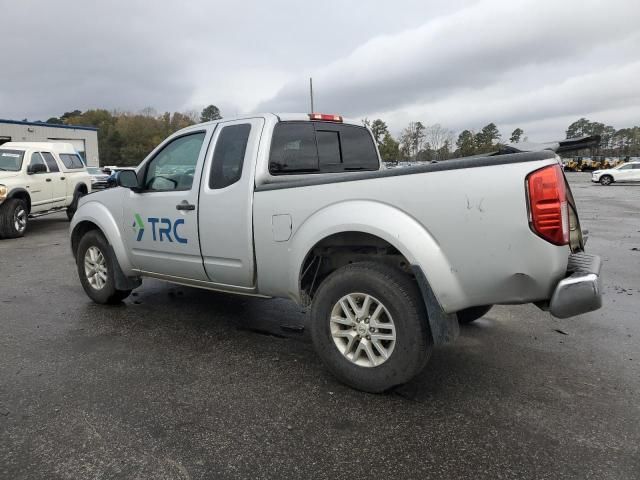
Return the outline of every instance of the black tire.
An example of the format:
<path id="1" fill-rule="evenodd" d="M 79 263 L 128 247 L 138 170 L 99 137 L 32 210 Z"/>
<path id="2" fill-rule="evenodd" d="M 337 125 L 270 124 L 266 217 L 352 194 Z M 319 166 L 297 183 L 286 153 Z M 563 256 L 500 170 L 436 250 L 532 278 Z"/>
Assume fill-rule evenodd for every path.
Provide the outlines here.
<path id="1" fill-rule="evenodd" d="M 471 307 L 457 312 L 458 322 L 462 325 L 468 324 L 482 317 L 488 313 L 494 305 L 488 305 L 486 306 L 481 306 Z"/>
<path id="2" fill-rule="evenodd" d="M 373 393 L 379 393 L 409 381 L 424 368 L 432 350 L 432 339 L 426 312 L 422 298 L 415 280 L 405 273 L 388 265 L 372 262 L 362 262 L 348 265 L 340 268 L 328 276 L 319 287 L 314 297 L 311 310 L 311 334 L 315 349 L 325 365 L 340 381 L 356 389 Z M 395 342 L 389 357 L 375 366 L 366 367 L 358 365 L 348 358 L 338 349 L 331 332 L 332 324 L 330 320 L 333 309 L 343 297 L 350 294 L 363 294 L 373 296 L 374 300 L 382 303 L 390 315 L 395 326 Z M 337 325 L 341 328 L 357 330 L 355 326 L 350 327 Z M 375 346 L 367 339 L 371 349 Z M 365 352 L 365 362 L 370 358 Z M 376 347 L 375 353 L 380 354 Z M 357 345 L 352 349 L 357 351 Z"/>
<path id="3" fill-rule="evenodd" d="M 73 218 L 77 209 L 78 203 L 80 198 L 85 195 L 81 190 L 77 190 L 74 194 L 74 196 L 72 202 L 67 209 L 66 212 L 68 220 L 71 221 Z"/>
<path id="4" fill-rule="evenodd" d="M 612 176 L 610 175 L 603 175 L 600 179 L 599 181 L 601 185 L 605 186 L 609 186 L 614 181 Z"/>
<path id="5" fill-rule="evenodd" d="M 24 200 L 17 198 L 9 198 L 0 205 L 0 238 L 18 238 L 24 236 L 25 233 L 28 226 L 28 210 L 26 202 Z"/>
<path id="6" fill-rule="evenodd" d="M 115 304 L 119 303 L 130 295 L 131 290 L 119 290 L 115 288 L 114 267 L 117 261 L 107 241 L 101 232 L 95 230 L 91 230 L 82 237 L 79 243 L 76 258 L 77 269 L 80 280 L 83 287 L 88 296 L 95 302 L 101 304 Z M 87 275 L 85 267 L 85 257 L 90 248 L 96 249 L 104 257 L 104 273 L 106 278 L 103 285 L 99 287 L 92 285 Z"/>

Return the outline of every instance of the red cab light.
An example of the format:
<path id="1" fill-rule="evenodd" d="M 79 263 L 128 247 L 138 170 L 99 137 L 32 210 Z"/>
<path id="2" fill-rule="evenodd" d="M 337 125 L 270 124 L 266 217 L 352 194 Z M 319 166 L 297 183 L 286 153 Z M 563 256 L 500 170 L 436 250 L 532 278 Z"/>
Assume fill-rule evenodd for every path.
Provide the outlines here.
<path id="1" fill-rule="evenodd" d="M 542 238 L 556 245 L 567 245 L 569 241 L 569 217 L 565 179 L 560 165 L 556 164 L 535 171 L 528 175 L 526 181 L 529 204 L 529 220 L 531 229 Z"/>
<path id="2" fill-rule="evenodd" d="M 328 114 L 314 113 L 310 113 L 309 116 L 310 120 L 314 120 L 327 121 L 343 123 L 343 117 L 339 115 Z"/>

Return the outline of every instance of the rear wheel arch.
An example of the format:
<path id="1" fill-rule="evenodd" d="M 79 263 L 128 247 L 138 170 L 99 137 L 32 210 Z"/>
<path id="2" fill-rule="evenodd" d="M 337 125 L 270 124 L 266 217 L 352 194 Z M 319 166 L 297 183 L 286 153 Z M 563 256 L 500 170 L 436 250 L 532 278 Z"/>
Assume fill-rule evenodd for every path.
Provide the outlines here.
<path id="1" fill-rule="evenodd" d="M 289 241 L 289 280 L 288 295 L 295 300 L 305 303 L 311 298 L 305 298 L 303 274 L 315 249 L 329 239 L 334 239 L 346 235 L 374 240 L 374 246 L 385 248 L 395 258 L 402 259 L 409 268 L 419 266 L 433 289 L 433 293 L 444 310 L 452 312 L 465 307 L 459 304 L 461 299 L 465 298 L 457 273 L 447 258 L 439 243 L 420 221 L 400 209 L 380 202 L 367 200 L 353 200 L 330 205 L 310 216 L 294 231 L 293 236 Z"/>
<path id="2" fill-rule="evenodd" d="M 315 243 L 308 251 L 299 269 L 298 276 L 298 281 L 301 297 L 304 303 L 310 302 L 322 281 L 338 269 L 346 265 L 364 261 L 375 262 L 391 265 L 411 276 L 411 262 L 393 245 L 386 240 L 376 235 L 365 232 L 352 230 L 335 233 L 327 236 Z"/>
<path id="3" fill-rule="evenodd" d="M 74 199 L 78 194 L 83 195 L 89 194 L 88 193 L 88 188 L 86 184 L 82 182 L 76 185 L 74 189 Z"/>

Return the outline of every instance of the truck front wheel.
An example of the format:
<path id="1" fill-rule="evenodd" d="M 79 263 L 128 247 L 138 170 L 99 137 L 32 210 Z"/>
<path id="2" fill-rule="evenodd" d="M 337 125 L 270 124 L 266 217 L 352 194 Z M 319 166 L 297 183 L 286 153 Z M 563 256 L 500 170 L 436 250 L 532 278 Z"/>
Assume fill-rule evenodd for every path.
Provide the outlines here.
<path id="1" fill-rule="evenodd" d="M 17 198 L 9 198 L 0 205 L 0 238 L 15 238 L 22 237 L 27 229 L 28 221 L 28 212 L 26 204 L 24 200 Z"/>
<path id="2" fill-rule="evenodd" d="M 336 270 L 325 279 L 314 296 L 311 311 L 311 332 L 315 349 L 325 365 L 340 381 L 356 389 L 374 393 L 378 393 L 407 382 L 423 369 L 431 353 L 432 342 L 425 309 L 419 290 L 414 280 L 404 272 L 388 265 L 372 262 L 364 262 L 347 265 Z"/>
<path id="3" fill-rule="evenodd" d="M 117 304 L 130 295 L 131 290 L 119 290 L 115 288 L 114 266 L 117 260 L 113 254 L 111 248 L 102 233 L 96 230 L 92 230 L 85 234 L 79 242 L 76 259 L 78 273 L 83 287 L 87 295 L 94 301 L 101 304 Z"/>

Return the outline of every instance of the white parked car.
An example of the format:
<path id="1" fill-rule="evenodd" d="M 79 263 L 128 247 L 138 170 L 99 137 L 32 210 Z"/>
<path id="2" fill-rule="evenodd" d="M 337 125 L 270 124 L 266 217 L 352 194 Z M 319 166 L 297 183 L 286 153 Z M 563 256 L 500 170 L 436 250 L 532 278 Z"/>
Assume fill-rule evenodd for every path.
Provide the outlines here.
<path id="1" fill-rule="evenodd" d="M 592 182 L 599 183 L 603 185 L 609 185 L 615 182 L 640 182 L 640 161 L 635 161 L 633 162 L 625 163 L 611 169 L 597 170 L 592 173 Z"/>
<path id="2" fill-rule="evenodd" d="M 66 211 L 69 219 L 73 217 L 80 197 L 91 192 L 91 180 L 84 163 L 71 144 L 40 142 L 9 142 L 0 146 L 0 238 L 14 238 L 23 236 L 27 228 L 29 218 L 62 211 Z"/>

